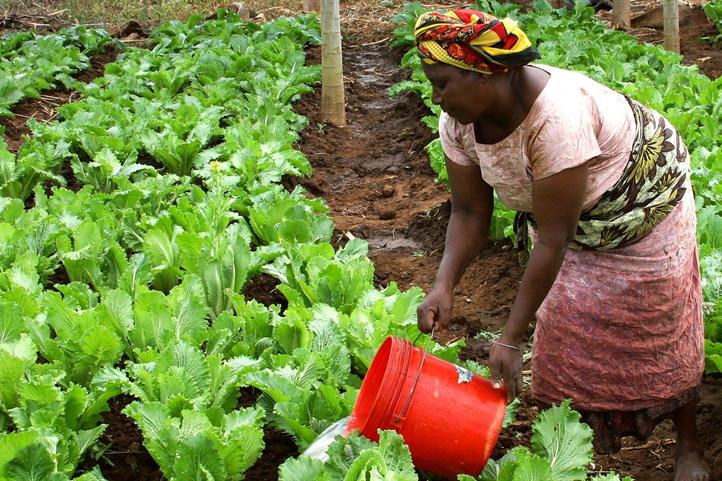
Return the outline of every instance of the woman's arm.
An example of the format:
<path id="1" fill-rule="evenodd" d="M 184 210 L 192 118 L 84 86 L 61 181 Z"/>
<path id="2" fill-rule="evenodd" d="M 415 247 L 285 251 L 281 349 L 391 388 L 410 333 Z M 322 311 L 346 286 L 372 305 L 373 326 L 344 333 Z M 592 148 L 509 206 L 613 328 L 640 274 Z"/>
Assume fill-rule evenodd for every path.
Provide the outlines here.
<path id="1" fill-rule="evenodd" d="M 443 329 L 448 325 L 453 301 L 453 290 L 470 263 L 488 243 L 488 233 L 493 210 L 493 189 L 483 180 L 478 166 L 462 166 L 447 159 L 446 166 L 451 185 L 452 209 L 446 235 L 444 255 L 437 273 L 434 286 L 418 309 L 418 324 L 421 331 L 430 332 L 434 324 Z"/>
<path id="2" fill-rule="evenodd" d="M 523 341 L 525 333 L 534 315 L 553 285 L 564 258 L 567 244 L 575 237 L 577 223 L 582 211 L 588 176 L 588 165 L 584 164 L 532 183 L 532 191 L 533 212 L 537 225 L 538 239 L 534 246 L 522 279 L 519 290 L 511 311 L 509 319 L 499 340 L 503 344 L 520 347 Z M 510 399 L 516 396 L 521 384 L 521 372 L 520 352 L 496 343 L 490 356 L 490 366 L 493 380 L 496 386 L 503 379 L 509 392 Z"/>

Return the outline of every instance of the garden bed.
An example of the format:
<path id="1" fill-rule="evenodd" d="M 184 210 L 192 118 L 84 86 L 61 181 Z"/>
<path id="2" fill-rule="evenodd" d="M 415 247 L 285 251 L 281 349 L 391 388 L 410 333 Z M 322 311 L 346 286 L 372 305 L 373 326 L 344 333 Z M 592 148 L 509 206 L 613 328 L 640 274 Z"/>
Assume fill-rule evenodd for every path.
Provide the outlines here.
<path id="1" fill-rule="evenodd" d="M 295 110 L 311 119 L 298 145 L 314 166 L 312 178 L 290 180 L 291 185 L 299 184 L 328 203 L 336 228 L 334 243 L 341 246 L 354 237 L 366 239 L 371 246 L 370 255 L 376 265 L 375 282 L 381 288 L 393 280 L 404 290 L 416 285 L 427 291 L 432 285 L 442 254 L 445 229 L 449 214 L 448 192 L 436 182 L 423 147 L 434 137 L 419 121 L 427 112 L 420 100 L 411 94 L 389 99 L 388 88 L 408 75 L 397 66 L 402 53 L 389 47 L 392 25 L 378 19 L 390 13 L 384 8 L 342 1 L 347 41 L 344 46 L 348 125 L 345 129 L 323 124 L 319 116 L 320 93 L 318 89 L 298 102 Z M 481 331 L 497 331 L 504 325 L 522 273 L 516 252 L 508 242 L 495 242 L 472 264 L 456 290 L 453 323 L 443 340 L 466 338 L 467 347 L 461 357 L 484 363 L 488 357 L 489 341 L 474 336 Z M 111 401 L 111 411 L 102 418 L 109 426 L 100 440 L 109 447 L 98 462 L 108 481 L 159 480 L 163 477 L 142 443 L 142 435 L 131 419 L 120 412 L 132 399 L 123 395 Z M 637 481 L 669 481 L 673 480 L 674 432 L 669 421 L 659 426 L 648 443 L 641 446 L 628 438 L 621 453 L 596 457 L 596 470 L 613 470 L 633 476 Z M 712 479 L 722 479 L 722 382 L 720 377 L 707 376 L 703 383 L 698 422 L 708 461 L 713 468 Z M 28 131 L 24 124 L 27 116 L 46 121 L 54 116 L 55 106 L 74 99 L 72 92 L 59 91 L 46 92 L 41 99 L 21 102 L 13 110 L 19 114 L 13 121 L 5 120 L 7 144 L 16 151 Z M 298 451 L 292 437 L 267 426 L 264 431 L 265 450 L 261 459 L 245 474 L 248 481 L 275 480 L 278 466 Z M 722 74 L 722 51 L 696 40 L 707 31 L 705 25 L 692 23 L 682 31 L 682 47 L 686 62 L 698 63 L 702 71 L 713 77 Z M 527 392 L 523 396 L 517 421 L 502 433 L 496 455 L 529 441 L 530 425 L 537 411 Z M 260 275 L 245 288 L 245 296 L 267 305 L 284 303 L 274 279 Z M 102 73 L 103 66 L 114 58 L 114 52 L 94 57 L 92 69 L 77 76 L 85 82 Z M 650 36 L 649 26 L 636 26 L 642 39 L 660 40 Z M 318 49 L 311 49 L 308 56 L 309 62 L 319 62 Z M 241 403 L 253 404 L 254 394 Z M 85 467 L 96 464 L 86 459 Z"/>

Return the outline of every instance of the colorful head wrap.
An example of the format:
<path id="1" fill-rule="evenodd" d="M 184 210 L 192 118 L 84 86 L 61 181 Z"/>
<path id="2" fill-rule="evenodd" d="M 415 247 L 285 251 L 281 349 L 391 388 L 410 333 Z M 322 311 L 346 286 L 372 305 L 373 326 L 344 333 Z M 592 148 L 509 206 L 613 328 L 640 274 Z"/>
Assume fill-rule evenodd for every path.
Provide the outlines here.
<path id="1" fill-rule="evenodd" d="M 430 64 L 441 62 L 463 69 L 486 74 L 505 72 L 516 66 L 524 65 L 540 57 L 523 31 L 517 26 L 517 22 L 509 18 L 499 19 L 483 12 L 467 9 L 454 9 L 443 14 L 438 12 L 428 12 L 419 17 L 414 32 L 418 49 L 425 62 Z"/>

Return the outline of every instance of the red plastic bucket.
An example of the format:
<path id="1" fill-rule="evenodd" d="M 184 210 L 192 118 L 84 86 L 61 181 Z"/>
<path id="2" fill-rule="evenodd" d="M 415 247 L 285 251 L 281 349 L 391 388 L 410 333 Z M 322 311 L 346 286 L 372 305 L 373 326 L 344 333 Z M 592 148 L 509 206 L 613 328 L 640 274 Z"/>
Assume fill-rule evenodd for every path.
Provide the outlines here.
<path id="1" fill-rule="evenodd" d="M 497 440 L 503 421 L 506 407 L 505 394 L 501 391 L 493 389 L 489 381 L 451 363 L 440 359 L 401 339 L 389 336 L 380 347 L 364 380 L 347 429 L 347 434 L 357 430 L 367 438 L 378 441 L 378 430 L 395 430 L 404 437 L 416 466 L 435 475 L 455 480 L 458 474 L 479 475 L 490 457 Z"/>

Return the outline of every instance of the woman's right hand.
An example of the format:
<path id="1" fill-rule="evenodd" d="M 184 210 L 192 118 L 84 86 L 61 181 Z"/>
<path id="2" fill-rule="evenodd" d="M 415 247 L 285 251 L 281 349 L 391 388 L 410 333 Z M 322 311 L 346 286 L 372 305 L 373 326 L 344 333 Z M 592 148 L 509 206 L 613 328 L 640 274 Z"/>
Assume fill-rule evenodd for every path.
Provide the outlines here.
<path id="1" fill-rule="evenodd" d="M 417 322 L 419 330 L 425 333 L 431 332 L 434 327 L 437 331 L 446 329 L 450 321 L 451 312 L 453 304 L 453 290 L 447 288 L 435 286 L 434 287 L 417 309 Z"/>

